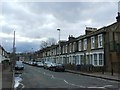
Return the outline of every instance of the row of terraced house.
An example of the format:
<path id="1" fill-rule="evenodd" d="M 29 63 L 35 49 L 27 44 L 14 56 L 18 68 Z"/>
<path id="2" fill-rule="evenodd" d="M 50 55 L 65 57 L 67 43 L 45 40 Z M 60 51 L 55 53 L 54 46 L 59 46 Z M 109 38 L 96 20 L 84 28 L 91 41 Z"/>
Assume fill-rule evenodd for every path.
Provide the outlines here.
<path id="1" fill-rule="evenodd" d="M 118 13 L 118 15 L 116 18 L 116 22 L 108 26 L 103 27 L 99 29 L 96 28 L 86 27 L 85 34 L 78 37 L 73 37 L 71 34 L 68 38 L 68 41 L 61 41 L 56 45 L 54 45 L 44 48 L 43 49 L 36 52 L 37 53 L 36 56 L 41 60 L 45 61 L 49 61 L 57 63 L 61 63 L 65 65 L 66 66 L 73 66 L 75 70 L 75 68 L 81 69 L 80 68 L 80 66 L 87 67 L 87 66 L 91 66 L 95 69 L 93 70 L 100 70 L 111 71 L 111 70 L 116 72 L 119 71 L 120 61 L 120 13 Z M 59 43 L 60 45 L 60 52 L 59 49 Z M 83 69 L 84 71 L 84 68 Z"/>
<path id="2" fill-rule="evenodd" d="M 0 63 L 5 60 L 8 59 L 9 59 L 9 54 L 0 44 Z"/>
<path id="3" fill-rule="evenodd" d="M 0 44 L 0 69 L 2 69 L 2 70 L 6 68 L 7 68 L 9 63 L 8 62 L 10 61 L 9 57 L 10 53 L 8 53 Z"/>

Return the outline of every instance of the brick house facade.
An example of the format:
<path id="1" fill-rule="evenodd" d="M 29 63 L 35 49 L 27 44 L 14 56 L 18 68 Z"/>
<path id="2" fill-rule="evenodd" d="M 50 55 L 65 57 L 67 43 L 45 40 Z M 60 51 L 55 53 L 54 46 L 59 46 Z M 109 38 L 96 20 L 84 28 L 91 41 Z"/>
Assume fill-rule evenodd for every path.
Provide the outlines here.
<path id="1" fill-rule="evenodd" d="M 61 41 L 56 45 L 53 45 L 43 49 L 39 51 L 38 52 L 38 58 L 43 61 L 49 61 L 57 63 L 61 63 L 67 66 L 70 65 L 74 65 L 75 67 L 80 66 L 86 67 L 82 69 L 82 67 L 78 68 L 81 70 L 87 70 L 88 65 L 89 66 L 92 66 L 92 70 L 99 71 L 109 71 L 113 70 L 114 72 L 118 72 L 119 70 L 120 62 L 119 58 L 120 60 L 120 16 L 119 12 L 117 18 L 116 16 L 117 21 L 109 26 L 103 27 L 99 29 L 88 27 L 86 27 L 85 34 L 78 37 L 73 37 L 71 34 L 68 38 L 68 41 Z M 60 52 L 59 49 L 59 44 L 60 42 Z M 60 58 L 59 60 L 59 56 L 60 54 Z"/>

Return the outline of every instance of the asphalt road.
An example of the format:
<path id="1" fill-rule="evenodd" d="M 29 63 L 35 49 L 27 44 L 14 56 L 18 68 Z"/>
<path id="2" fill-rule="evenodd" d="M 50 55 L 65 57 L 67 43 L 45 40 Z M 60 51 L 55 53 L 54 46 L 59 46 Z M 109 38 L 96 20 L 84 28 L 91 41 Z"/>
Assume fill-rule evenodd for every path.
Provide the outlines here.
<path id="1" fill-rule="evenodd" d="M 85 88 L 89 89 L 94 88 L 106 90 L 112 89 L 120 90 L 120 88 L 118 89 L 118 87 L 120 83 L 113 81 L 103 79 L 92 77 L 80 75 L 67 72 L 56 72 L 47 70 L 43 68 L 37 67 L 32 66 L 24 64 L 25 68 L 22 74 L 22 75 L 19 76 L 23 79 L 21 83 L 23 83 L 21 84 L 25 86 L 22 88 Z"/>

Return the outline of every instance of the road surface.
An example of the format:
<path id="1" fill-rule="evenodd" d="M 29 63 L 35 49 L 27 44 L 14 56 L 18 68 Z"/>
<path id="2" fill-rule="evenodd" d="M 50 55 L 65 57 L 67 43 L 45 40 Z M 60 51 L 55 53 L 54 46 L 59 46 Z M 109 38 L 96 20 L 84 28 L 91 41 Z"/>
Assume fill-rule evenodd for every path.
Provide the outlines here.
<path id="1" fill-rule="evenodd" d="M 21 82 L 23 86 L 23 88 L 65 88 L 69 89 L 74 88 L 85 88 L 89 89 L 94 88 L 106 90 L 112 89 L 116 90 L 119 90 L 119 85 L 117 84 L 120 84 L 120 83 L 113 81 L 103 79 L 92 77 L 80 75 L 67 72 L 56 72 L 47 70 L 43 68 L 39 67 L 32 66 L 25 64 L 25 68 L 22 74 L 20 75 L 18 75 L 22 78 L 22 82 Z"/>

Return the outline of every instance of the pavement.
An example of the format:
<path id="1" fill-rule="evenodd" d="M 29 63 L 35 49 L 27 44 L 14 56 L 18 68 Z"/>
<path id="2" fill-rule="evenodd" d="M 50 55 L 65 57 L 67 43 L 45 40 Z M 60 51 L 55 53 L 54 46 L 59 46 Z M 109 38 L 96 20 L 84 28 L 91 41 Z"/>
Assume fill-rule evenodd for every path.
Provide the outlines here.
<path id="1" fill-rule="evenodd" d="M 87 72 L 89 73 L 85 72 L 78 71 L 72 70 L 67 70 L 69 69 L 65 70 L 70 73 L 78 74 L 88 76 L 99 78 L 105 79 L 109 80 L 116 81 L 120 82 L 120 74 L 116 73 L 115 72 L 112 76 L 110 72 L 104 72 L 104 74 L 101 72 L 93 72 L 91 73 Z"/>
<path id="2" fill-rule="evenodd" d="M 2 89 L 7 89 L 5 88 L 9 89 L 12 89 L 13 81 L 13 73 L 10 69 L 10 67 L 6 68 L 6 69 L 2 71 Z M 1 88 L 1 87 L 0 86 L 0 88 Z"/>

